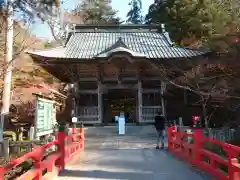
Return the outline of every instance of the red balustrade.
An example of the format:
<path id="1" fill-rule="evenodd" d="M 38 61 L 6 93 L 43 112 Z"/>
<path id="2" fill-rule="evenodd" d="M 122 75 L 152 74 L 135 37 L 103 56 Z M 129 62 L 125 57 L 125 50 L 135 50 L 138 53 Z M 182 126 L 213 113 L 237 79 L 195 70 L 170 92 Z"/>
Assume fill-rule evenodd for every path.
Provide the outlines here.
<path id="1" fill-rule="evenodd" d="M 235 146 L 230 144 L 218 141 L 205 137 L 202 129 L 196 129 L 193 134 L 189 134 L 182 132 L 178 132 L 176 126 L 168 128 L 168 150 L 172 153 L 181 158 L 187 161 L 203 171 L 212 175 L 218 180 L 240 180 L 240 164 L 237 158 L 240 158 L 240 147 Z M 225 155 L 220 155 L 210 151 L 205 147 L 206 143 L 220 147 L 224 150 Z M 225 170 L 221 169 L 225 166 Z"/>
<path id="2" fill-rule="evenodd" d="M 73 128 L 71 136 L 67 136 L 62 132 L 58 132 L 57 140 L 45 145 L 38 148 L 31 152 L 26 154 L 18 159 L 14 160 L 4 168 L 0 168 L 0 180 L 4 180 L 4 175 L 10 170 L 18 166 L 22 163 L 28 160 L 33 160 L 33 167 L 16 179 L 19 180 L 48 180 L 52 179 L 58 175 L 61 170 L 65 168 L 65 166 L 73 157 L 81 152 L 84 148 L 84 130 L 82 127 L 79 134 L 74 127 Z M 51 153 L 48 157 L 44 159 L 45 154 L 47 149 L 52 148 L 50 147 L 57 146 L 57 150 Z M 44 176 L 43 174 L 44 171 Z"/>

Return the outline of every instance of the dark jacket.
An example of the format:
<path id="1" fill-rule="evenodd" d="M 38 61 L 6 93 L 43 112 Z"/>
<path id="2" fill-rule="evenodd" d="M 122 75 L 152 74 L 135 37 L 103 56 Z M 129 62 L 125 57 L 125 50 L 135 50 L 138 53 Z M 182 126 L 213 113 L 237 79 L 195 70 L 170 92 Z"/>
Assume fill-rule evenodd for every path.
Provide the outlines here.
<path id="1" fill-rule="evenodd" d="M 156 117 L 155 115 L 155 127 L 157 130 L 161 130 L 165 129 L 165 118 L 162 116 L 161 115 L 157 115 Z"/>

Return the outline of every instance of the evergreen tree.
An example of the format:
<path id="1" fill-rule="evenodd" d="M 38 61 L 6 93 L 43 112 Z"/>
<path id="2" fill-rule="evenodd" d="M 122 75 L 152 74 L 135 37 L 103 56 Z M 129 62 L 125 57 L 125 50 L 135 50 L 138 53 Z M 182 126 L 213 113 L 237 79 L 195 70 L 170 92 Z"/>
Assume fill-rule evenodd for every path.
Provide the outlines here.
<path id="1" fill-rule="evenodd" d="M 133 24 L 141 24 L 143 23 L 142 8 L 142 1 L 140 0 L 131 0 L 131 2 L 129 4 L 131 7 L 130 11 L 127 14 L 127 22 Z"/>
<path id="2" fill-rule="evenodd" d="M 181 43 L 184 38 L 195 37 L 203 42 L 220 36 L 224 36 L 230 32 L 230 24 L 239 23 L 239 11 L 237 7 L 239 7 L 240 3 L 239 1 L 226 0 L 222 1 L 216 0 L 207 0 L 203 1 L 195 0 L 155 0 L 155 2 L 150 6 L 149 11 L 146 17 L 146 23 L 162 23 L 166 24 L 168 29 L 170 32 L 172 37 L 177 43 Z"/>
<path id="3" fill-rule="evenodd" d="M 113 10 L 111 4 L 108 3 L 104 0 L 85 0 L 74 10 L 76 14 L 82 17 L 84 24 L 119 24 L 121 23 L 120 18 L 116 17 L 116 15 L 117 11 Z"/>

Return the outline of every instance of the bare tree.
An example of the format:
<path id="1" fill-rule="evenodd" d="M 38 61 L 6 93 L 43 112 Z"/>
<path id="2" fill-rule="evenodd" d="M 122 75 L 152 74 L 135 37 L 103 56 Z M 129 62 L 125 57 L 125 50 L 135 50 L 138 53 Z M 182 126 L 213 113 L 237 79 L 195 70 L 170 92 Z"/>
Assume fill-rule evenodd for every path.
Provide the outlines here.
<path id="1" fill-rule="evenodd" d="M 198 97 L 198 101 L 194 103 L 201 104 L 202 110 L 202 115 L 205 123 L 205 127 L 208 127 L 212 115 L 218 106 L 213 107 L 211 112 L 207 112 L 207 107 L 212 101 L 217 99 L 218 101 L 225 102 L 230 99 L 240 99 L 240 95 L 236 94 L 236 87 L 233 83 L 233 79 L 240 78 L 240 72 L 238 71 L 239 65 L 238 63 L 230 64 L 226 63 L 212 62 L 207 58 L 199 60 L 186 59 L 179 63 L 175 62 L 167 65 L 147 61 L 147 63 L 151 65 L 158 73 L 165 81 L 177 88 L 179 88 L 191 93 Z"/>
<path id="2" fill-rule="evenodd" d="M 59 5 L 59 0 L 33 0 L 35 1 L 29 0 L 9 0 L 4 2 L 7 2 L 5 3 L 1 3 L 0 6 L 1 13 L 4 15 L 2 19 L 7 23 L 3 23 L 3 29 L 6 29 L 5 33 L 7 34 L 3 37 L 6 37 L 5 41 L 6 43 L 4 46 L 5 54 L 4 52 L 5 61 L 3 66 L 4 68 L 3 72 L 4 76 L 4 82 L 2 100 L 2 107 L 1 112 L 3 113 L 7 113 L 9 112 L 10 102 L 11 86 L 12 82 L 11 83 L 12 78 L 13 60 L 14 58 L 13 53 L 14 49 L 13 45 L 14 33 L 14 15 L 16 12 L 20 15 L 22 15 L 22 17 L 26 22 L 30 23 L 33 21 L 28 21 L 26 20 L 38 18 L 42 20 L 47 19 L 50 17 L 54 16 L 56 11 L 55 9 L 60 6 Z"/>

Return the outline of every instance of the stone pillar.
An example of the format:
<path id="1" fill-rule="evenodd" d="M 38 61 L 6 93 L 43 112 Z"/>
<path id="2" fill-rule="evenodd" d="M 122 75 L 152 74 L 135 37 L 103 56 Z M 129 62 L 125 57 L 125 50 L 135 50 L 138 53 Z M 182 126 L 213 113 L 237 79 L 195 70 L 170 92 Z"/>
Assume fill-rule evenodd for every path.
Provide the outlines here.
<path id="1" fill-rule="evenodd" d="M 101 82 L 98 82 L 98 89 L 97 93 L 98 97 L 98 119 L 99 123 L 103 123 L 103 109 L 102 94 L 102 86 Z"/>
<path id="2" fill-rule="evenodd" d="M 161 102 L 162 110 L 162 114 L 166 117 L 165 102 L 164 97 L 163 97 L 166 87 L 166 83 L 162 81 L 161 82 Z"/>
<path id="3" fill-rule="evenodd" d="M 142 100 L 142 84 L 141 80 L 138 80 L 138 121 L 140 124 L 143 120 L 142 119 L 142 103 L 143 105 Z"/>

